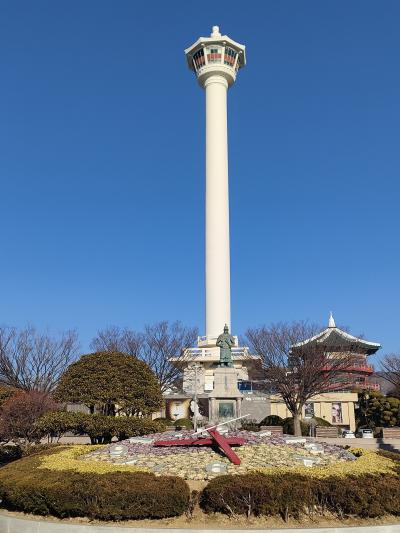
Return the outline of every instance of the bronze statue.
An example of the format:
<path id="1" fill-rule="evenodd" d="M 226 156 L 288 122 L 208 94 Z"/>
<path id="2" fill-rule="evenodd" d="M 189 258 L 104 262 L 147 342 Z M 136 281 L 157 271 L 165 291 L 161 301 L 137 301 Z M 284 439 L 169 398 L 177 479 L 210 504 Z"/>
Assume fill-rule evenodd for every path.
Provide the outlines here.
<path id="1" fill-rule="evenodd" d="M 216 346 L 220 347 L 220 359 L 219 366 L 233 367 L 232 352 L 232 348 L 235 344 L 235 340 L 229 333 L 229 329 L 227 325 L 225 325 L 223 334 L 219 335 L 219 336 L 216 342 Z"/>

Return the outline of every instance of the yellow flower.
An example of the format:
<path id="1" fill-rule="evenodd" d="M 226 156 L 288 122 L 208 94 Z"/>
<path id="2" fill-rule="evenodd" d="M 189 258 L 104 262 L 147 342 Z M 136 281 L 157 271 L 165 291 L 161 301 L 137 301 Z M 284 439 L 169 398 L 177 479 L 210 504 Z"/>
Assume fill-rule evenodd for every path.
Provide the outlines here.
<path id="1" fill-rule="evenodd" d="M 353 448 L 348 451 L 359 457 L 353 461 L 345 461 L 333 463 L 329 465 L 320 467 L 316 466 L 311 468 L 302 466 L 296 467 L 282 467 L 276 468 L 272 467 L 256 469 L 256 471 L 268 474 L 296 473 L 315 478 L 357 476 L 367 474 L 397 474 L 397 470 L 395 462 L 388 458 L 384 457 L 373 451 L 359 448 Z"/>
<path id="2" fill-rule="evenodd" d="M 103 447 L 100 445 L 94 446 L 79 445 L 75 446 L 68 446 L 68 448 L 63 448 L 58 452 L 40 457 L 40 466 L 37 468 L 59 471 L 71 470 L 82 473 L 92 473 L 101 474 L 120 471 L 121 472 L 127 472 L 150 471 L 148 468 L 131 465 L 115 464 L 108 462 L 91 460 L 89 459 L 81 460 L 81 456 Z"/>

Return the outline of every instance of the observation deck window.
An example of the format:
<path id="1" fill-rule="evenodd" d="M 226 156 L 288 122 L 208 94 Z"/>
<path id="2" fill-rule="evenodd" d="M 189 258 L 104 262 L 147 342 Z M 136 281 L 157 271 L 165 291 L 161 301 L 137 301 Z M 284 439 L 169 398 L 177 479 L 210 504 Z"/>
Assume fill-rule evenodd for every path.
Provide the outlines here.
<path id="1" fill-rule="evenodd" d="M 204 50 L 203 48 L 199 50 L 193 55 L 193 64 L 196 71 L 196 72 L 202 67 L 205 65 L 205 57 Z"/>
<path id="2" fill-rule="evenodd" d="M 235 61 L 238 54 L 237 53 L 235 50 L 229 47 L 225 47 L 224 62 L 224 64 L 229 66 L 234 67 Z"/>
<path id="3" fill-rule="evenodd" d="M 209 46 L 211 47 L 207 47 L 207 60 L 208 64 L 217 63 L 221 63 L 222 59 L 221 47 L 217 46 Z"/>

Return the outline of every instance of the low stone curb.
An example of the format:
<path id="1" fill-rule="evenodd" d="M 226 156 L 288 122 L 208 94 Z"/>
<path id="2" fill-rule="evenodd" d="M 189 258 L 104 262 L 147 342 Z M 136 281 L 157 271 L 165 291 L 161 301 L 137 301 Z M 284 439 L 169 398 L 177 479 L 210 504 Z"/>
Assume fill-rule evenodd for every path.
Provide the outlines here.
<path id="1" fill-rule="evenodd" d="M 144 528 L 124 527 L 109 525 L 110 526 L 67 524 L 36 520 L 28 520 L 5 516 L 0 514 L 0 533 L 105 533 L 109 532 L 134 533 L 159 533 L 163 529 L 167 529 L 169 533 L 222 533 L 247 533 L 249 530 L 255 533 L 268 531 L 288 533 L 342 533 L 346 532 L 353 533 L 382 533 L 400 533 L 400 525 L 367 526 L 320 528 L 310 528 L 303 529 L 299 528 L 265 529 L 195 529 L 187 528 L 183 529 L 171 528 Z"/>

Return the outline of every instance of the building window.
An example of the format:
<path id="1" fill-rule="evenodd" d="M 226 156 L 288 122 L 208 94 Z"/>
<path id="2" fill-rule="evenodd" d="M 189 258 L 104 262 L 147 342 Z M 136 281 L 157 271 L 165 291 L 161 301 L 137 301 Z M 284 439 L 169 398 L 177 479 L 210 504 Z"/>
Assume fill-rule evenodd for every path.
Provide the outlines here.
<path id="1" fill-rule="evenodd" d="M 205 65 L 205 60 L 204 49 L 202 48 L 196 52 L 193 57 L 193 64 L 196 71 L 197 72 L 201 67 Z"/>
<path id="2" fill-rule="evenodd" d="M 224 62 L 224 64 L 229 66 L 233 67 L 236 59 L 237 53 L 235 50 L 229 47 L 225 47 Z"/>
<path id="3" fill-rule="evenodd" d="M 221 53 L 221 47 L 215 46 L 211 46 L 207 48 L 207 60 L 208 64 L 217 63 L 221 63 L 222 54 Z"/>
<path id="4" fill-rule="evenodd" d="M 223 402 L 219 403 L 219 418 L 234 418 L 234 404 L 231 402 Z"/>
<path id="5" fill-rule="evenodd" d="M 337 424 L 343 423 L 342 410 L 342 406 L 340 402 L 336 403 L 332 403 L 331 409 L 332 417 L 332 423 Z"/>
<path id="6" fill-rule="evenodd" d="M 314 417 L 314 403 L 310 402 L 312 403 L 306 403 L 305 406 L 305 418 L 307 418 L 309 419 Z"/>

